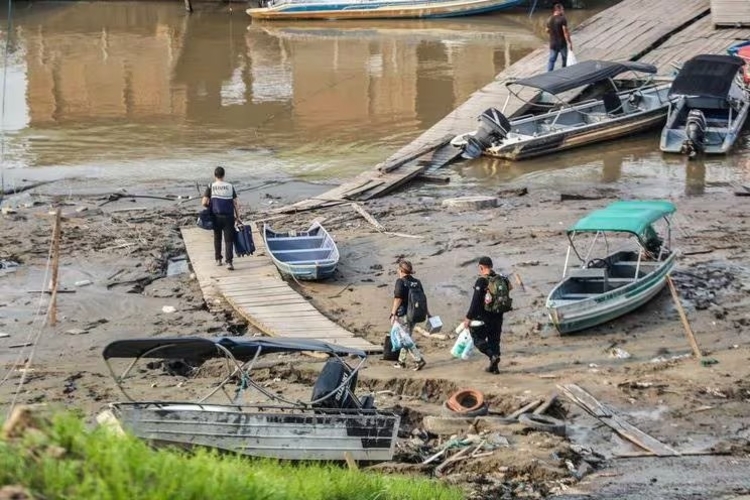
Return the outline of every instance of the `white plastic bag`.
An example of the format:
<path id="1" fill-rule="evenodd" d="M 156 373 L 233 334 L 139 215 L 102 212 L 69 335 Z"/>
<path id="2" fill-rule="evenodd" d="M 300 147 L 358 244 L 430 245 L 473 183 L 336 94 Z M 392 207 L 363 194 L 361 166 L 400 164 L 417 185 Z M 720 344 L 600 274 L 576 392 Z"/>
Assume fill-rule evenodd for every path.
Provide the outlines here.
<path id="1" fill-rule="evenodd" d="M 463 327 L 463 325 L 460 325 L 460 332 L 458 328 L 456 330 L 459 334 L 457 339 L 451 351 L 451 356 L 465 360 L 468 359 L 473 348 L 473 341 L 469 329 Z"/>
<path id="2" fill-rule="evenodd" d="M 567 66 L 571 66 L 577 64 L 577 59 L 574 53 L 571 49 L 568 49 L 567 60 L 566 62 Z"/>

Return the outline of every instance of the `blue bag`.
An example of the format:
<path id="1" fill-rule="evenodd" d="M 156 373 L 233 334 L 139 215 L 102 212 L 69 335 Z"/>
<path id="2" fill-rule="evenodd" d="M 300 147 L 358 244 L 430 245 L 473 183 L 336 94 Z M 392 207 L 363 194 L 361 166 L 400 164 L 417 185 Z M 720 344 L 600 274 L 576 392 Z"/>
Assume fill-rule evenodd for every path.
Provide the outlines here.
<path id="1" fill-rule="evenodd" d="M 254 243 L 250 225 L 237 225 L 235 228 L 234 246 L 235 254 L 239 257 L 250 255 L 254 253 L 256 249 Z"/>
<path id="2" fill-rule="evenodd" d="M 197 226 L 203 229 L 208 230 L 214 230 L 213 223 L 213 216 L 212 212 L 210 208 L 206 208 L 200 212 L 197 221 Z"/>

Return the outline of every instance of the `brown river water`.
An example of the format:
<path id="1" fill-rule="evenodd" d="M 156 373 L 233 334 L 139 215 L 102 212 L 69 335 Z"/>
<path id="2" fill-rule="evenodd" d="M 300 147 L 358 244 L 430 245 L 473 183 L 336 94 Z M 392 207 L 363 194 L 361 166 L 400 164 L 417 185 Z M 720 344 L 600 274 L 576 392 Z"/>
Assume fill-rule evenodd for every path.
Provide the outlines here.
<path id="1" fill-rule="evenodd" d="M 336 182 L 371 168 L 442 118 L 509 65 L 545 43 L 542 30 L 547 11 L 528 16 L 526 10 L 460 19 L 420 21 L 370 21 L 251 23 L 241 4 L 201 5 L 189 16 L 179 1 L 169 2 L 56 2 L 14 3 L 9 51 L 4 72 L 3 167 L 6 181 L 79 177 L 126 183 L 156 180 L 205 180 L 216 163 L 226 165 L 235 178 L 294 179 Z M 485 159 L 449 166 L 455 183 L 467 187 L 480 182 L 504 183 L 511 180 L 544 185 L 632 182 L 645 195 L 699 194 L 708 188 L 750 181 L 749 136 L 739 139 L 743 148 L 730 157 L 686 164 L 684 158 L 663 156 L 658 150 L 658 130 L 639 136 L 517 164 Z M 568 12 L 572 27 L 604 6 Z M 2 46 L 7 45 L 7 5 L 2 13 Z"/>

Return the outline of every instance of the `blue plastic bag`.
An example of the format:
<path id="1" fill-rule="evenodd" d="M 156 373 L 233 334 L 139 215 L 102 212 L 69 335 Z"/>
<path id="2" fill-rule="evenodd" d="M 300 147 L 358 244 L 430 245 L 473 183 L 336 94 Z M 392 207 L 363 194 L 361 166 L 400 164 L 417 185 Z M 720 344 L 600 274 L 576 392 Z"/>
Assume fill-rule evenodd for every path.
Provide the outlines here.
<path id="1" fill-rule="evenodd" d="M 393 350 L 397 350 L 403 348 L 409 348 L 414 346 L 414 343 L 410 336 L 403 327 L 398 321 L 393 323 L 390 334 L 391 338 L 391 342 Z"/>

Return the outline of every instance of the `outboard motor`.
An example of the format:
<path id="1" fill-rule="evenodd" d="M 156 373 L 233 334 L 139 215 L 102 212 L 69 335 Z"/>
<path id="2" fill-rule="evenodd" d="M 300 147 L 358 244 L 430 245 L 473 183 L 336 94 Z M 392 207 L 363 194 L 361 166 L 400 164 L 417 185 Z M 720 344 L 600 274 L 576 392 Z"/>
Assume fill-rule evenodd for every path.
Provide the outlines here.
<path id="1" fill-rule="evenodd" d="M 480 157 L 482 152 L 494 143 L 505 139 L 511 129 L 511 125 L 508 119 L 501 112 L 494 108 L 488 108 L 478 117 L 479 126 L 475 134 L 467 137 L 467 142 L 462 153 L 462 157 L 466 159 L 472 159 Z"/>
<path id="2" fill-rule="evenodd" d="M 681 152 L 688 155 L 691 158 L 704 151 L 704 147 L 706 124 L 705 116 L 702 111 L 698 109 L 693 109 L 689 111 L 685 126 L 685 130 L 687 139 L 682 143 Z"/>

